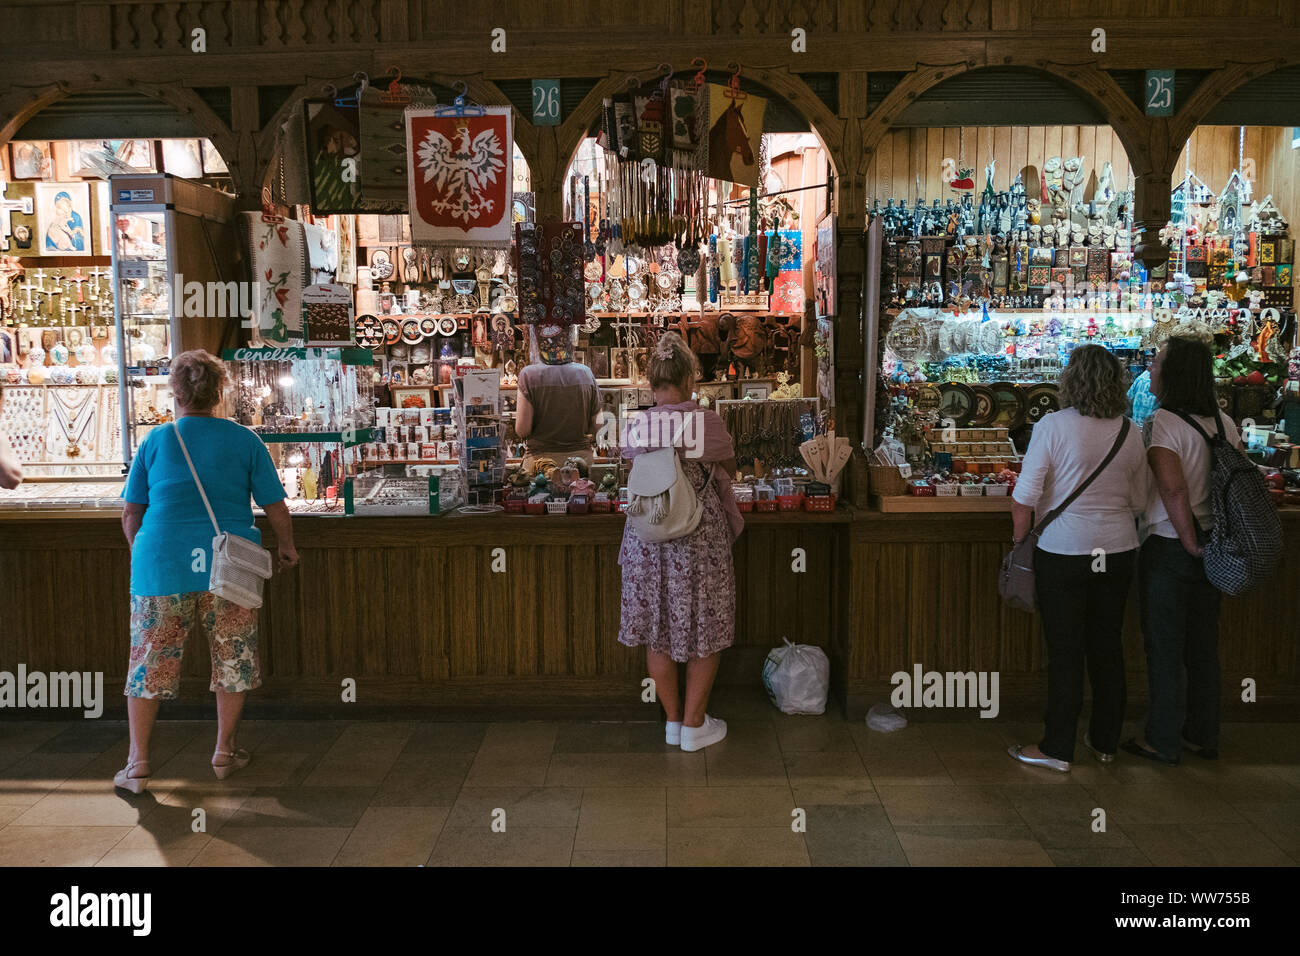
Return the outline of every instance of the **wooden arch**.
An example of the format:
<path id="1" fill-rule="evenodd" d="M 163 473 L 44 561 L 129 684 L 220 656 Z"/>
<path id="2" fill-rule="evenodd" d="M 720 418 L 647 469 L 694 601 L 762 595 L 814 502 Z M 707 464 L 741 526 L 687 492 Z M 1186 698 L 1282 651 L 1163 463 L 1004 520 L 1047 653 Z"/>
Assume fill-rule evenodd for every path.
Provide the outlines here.
<path id="1" fill-rule="evenodd" d="M 241 163 L 235 134 L 198 95 L 189 89 L 177 86 L 162 86 L 121 78 L 97 78 L 87 82 L 68 83 L 60 81 L 39 90 L 15 91 L 0 99 L 0 146 L 7 144 L 27 120 L 51 104 L 77 93 L 127 90 L 140 93 L 171 106 L 181 113 L 192 117 L 200 136 L 210 140 L 226 164 L 237 189 L 252 179 L 256 171 Z"/>

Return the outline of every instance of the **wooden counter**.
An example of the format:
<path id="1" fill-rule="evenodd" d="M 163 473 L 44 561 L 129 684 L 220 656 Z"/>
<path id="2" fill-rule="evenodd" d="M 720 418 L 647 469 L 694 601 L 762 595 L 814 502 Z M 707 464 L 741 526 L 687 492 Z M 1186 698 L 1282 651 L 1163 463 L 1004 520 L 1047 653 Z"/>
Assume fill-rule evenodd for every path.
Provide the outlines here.
<path id="1" fill-rule="evenodd" d="M 296 517 L 294 523 L 301 567 L 270 581 L 261 615 L 264 687 L 250 699 L 250 714 L 300 716 L 392 714 L 647 717 L 658 712 L 640 700 L 644 653 L 618 645 L 622 516 L 452 515 L 438 518 Z M 996 572 L 1010 536 L 1010 516 L 1002 513 L 885 514 L 841 508 L 832 514 L 751 514 L 736 548 L 737 644 L 723 658 L 720 683 L 756 683 L 764 656 L 784 638 L 825 648 L 832 662 L 832 694 L 854 721 L 874 702 L 888 699 L 890 675 L 900 670 L 999 671 L 1003 715 L 1039 719 L 1045 693 L 1044 650 L 1037 620 L 1002 606 L 996 591 Z M 99 670 L 105 674 L 106 713 L 120 715 L 127 656 L 129 555 L 113 512 L 0 514 L 0 670 Z M 1221 631 L 1225 716 L 1292 719 L 1300 702 L 1300 613 L 1300 509 L 1285 509 L 1288 559 L 1273 584 L 1245 598 L 1225 600 Z M 174 717 L 211 710 L 206 650 L 195 642 L 185 657 L 183 698 L 166 709 Z M 1131 715 L 1143 714 L 1146 688 L 1135 590 L 1130 599 L 1126 632 Z M 1258 681 L 1259 704 L 1240 703 L 1240 683 L 1247 676 Z M 357 704 L 340 703 L 344 678 L 357 682 Z M 806 571 L 791 570 L 795 548 L 805 549 Z M 497 547 L 505 557 L 506 571 L 491 571 Z M 59 717 L 58 711 L 21 711 L 31 717 Z"/>
<path id="2" fill-rule="evenodd" d="M 477 712 L 645 716 L 651 708 L 639 700 L 645 653 L 618 644 L 622 515 L 526 516 L 500 514 L 430 518 L 300 517 L 293 519 L 301 566 L 269 581 L 261 617 L 264 686 L 250 701 L 250 713 L 345 716 L 377 711 L 434 712 L 452 716 Z M 108 712 L 121 711 L 127 657 L 129 556 L 116 513 L 14 513 L 0 517 L 0 584 L 5 618 L 0 634 L 0 669 L 104 671 Z M 752 514 L 736 547 L 737 644 L 725 657 L 720 681 L 756 681 L 766 653 L 783 638 L 830 647 L 835 630 L 836 534 L 851 518 L 844 509 L 834 514 Z M 212 704 L 207 689 L 208 656 L 201 643 L 189 645 L 183 668 L 182 701 L 169 706 L 173 716 Z M 357 680 L 357 704 L 341 705 L 342 680 Z M 794 548 L 805 549 L 806 571 L 791 571 Z M 505 572 L 492 572 L 494 550 L 501 548 Z M 274 534 L 260 521 L 268 546 Z"/>

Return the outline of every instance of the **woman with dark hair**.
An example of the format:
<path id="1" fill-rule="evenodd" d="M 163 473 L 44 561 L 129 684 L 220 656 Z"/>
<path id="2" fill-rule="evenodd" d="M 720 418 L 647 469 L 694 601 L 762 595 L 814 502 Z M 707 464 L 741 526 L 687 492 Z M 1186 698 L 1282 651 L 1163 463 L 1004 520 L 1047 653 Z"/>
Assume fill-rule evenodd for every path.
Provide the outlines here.
<path id="1" fill-rule="evenodd" d="M 1205 344 L 1192 338 L 1170 337 L 1150 366 L 1152 391 L 1161 404 L 1150 420 L 1147 457 L 1154 480 L 1146 511 L 1147 528 L 1139 560 L 1141 619 L 1148 664 L 1149 710 L 1144 740 L 1128 740 L 1124 751 L 1166 764 L 1178 764 L 1182 745 L 1211 760 L 1217 756 L 1219 727 L 1218 590 L 1206 579 L 1199 533 L 1213 526 L 1210 486 L 1211 455 L 1208 443 L 1184 417 L 1194 419 L 1207 434 L 1221 433 L 1238 448 L 1241 440 L 1232 420 L 1220 412 L 1215 398 L 1211 351 Z"/>
<path id="2" fill-rule="evenodd" d="M 247 692 L 261 685 L 256 611 L 244 608 L 209 591 L 214 519 L 225 532 L 260 543 L 260 532 L 254 525 L 250 499 L 261 505 L 276 536 L 280 570 L 287 570 L 299 563 L 285 493 L 265 445 L 252 431 L 214 413 L 222 401 L 227 372 L 219 359 L 201 349 L 183 352 L 170 364 L 169 383 L 176 407 L 176 423 L 151 430 L 136 452 L 124 491 L 123 528 L 131 553 L 130 600 L 131 645 L 126 686 L 130 747 L 126 766 L 114 776 L 114 786 L 138 794 L 147 788 L 151 777 L 150 736 L 162 701 L 179 696 L 181 663 L 185 639 L 196 624 L 207 635 L 212 661 L 210 689 L 217 695 L 217 739 L 211 764 L 216 778 L 223 779 L 247 765 L 251 756 L 236 745 L 236 736 Z M 197 483 L 201 482 L 215 517 L 211 519 Z"/>
<path id="3" fill-rule="evenodd" d="M 1136 519 L 1146 502 L 1148 477 L 1139 431 L 1126 417 L 1126 373 L 1115 356 L 1099 345 L 1076 347 L 1058 383 L 1062 409 L 1038 421 L 1012 499 L 1014 544 L 1032 533 L 1039 535 L 1034 552 L 1036 595 L 1048 651 L 1048 696 L 1044 734 L 1038 746 L 1014 746 L 1008 751 L 1019 762 L 1067 773 L 1074 758 L 1077 723 L 1082 708 L 1085 666 L 1094 700 L 1085 744 L 1102 763 L 1111 761 L 1119 743 L 1126 702 L 1126 692 L 1121 631 L 1138 548 Z M 1064 504 L 1066 509 L 1044 529 L 1033 530 L 1033 524 Z M 1081 486 L 1085 490 L 1067 503 Z"/>

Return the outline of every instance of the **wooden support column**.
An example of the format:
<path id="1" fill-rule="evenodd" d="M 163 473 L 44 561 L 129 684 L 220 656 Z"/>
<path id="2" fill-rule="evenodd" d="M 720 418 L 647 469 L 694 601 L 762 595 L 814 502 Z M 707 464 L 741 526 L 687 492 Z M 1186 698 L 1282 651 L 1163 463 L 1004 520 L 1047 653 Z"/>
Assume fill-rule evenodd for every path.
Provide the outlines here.
<path id="1" fill-rule="evenodd" d="M 226 158 L 236 189 L 236 208 L 243 210 L 261 209 L 261 191 L 271 156 L 259 154 L 257 145 L 260 129 L 259 118 L 258 86 L 231 86 L 231 114 L 232 130 L 237 145 L 234 156 Z"/>
<path id="2" fill-rule="evenodd" d="M 1135 173 L 1134 226 L 1135 237 L 1134 254 L 1149 269 L 1167 262 L 1170 248 L 1159 238 L 1159 233 L 1169 220 L 1171 212 L 1171 174 L 1167 171 Z"/>

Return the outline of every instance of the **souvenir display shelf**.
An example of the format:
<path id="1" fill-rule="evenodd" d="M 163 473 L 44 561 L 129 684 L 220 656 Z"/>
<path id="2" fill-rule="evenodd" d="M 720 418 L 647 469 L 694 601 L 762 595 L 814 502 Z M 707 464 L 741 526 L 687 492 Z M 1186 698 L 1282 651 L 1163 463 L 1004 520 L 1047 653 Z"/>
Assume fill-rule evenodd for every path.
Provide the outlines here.
<path id="1" fill-rule="evenodd" d="M 376 434 L 373 402 L 372 357 L 368 350 L 352 348 L 240 348 L 223 352 L 233 384 L 233 418 L 255 432 L 266 444 L 288 496 L 287 505 L 294 512 L 341 514 L 345 509 L 344 481 L 358 473 L 360 460 L 358 448 L 372 441 Z"/>

